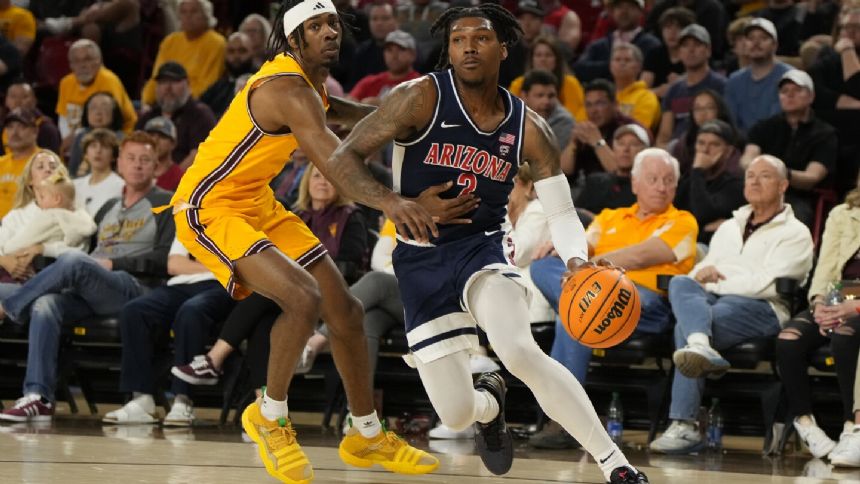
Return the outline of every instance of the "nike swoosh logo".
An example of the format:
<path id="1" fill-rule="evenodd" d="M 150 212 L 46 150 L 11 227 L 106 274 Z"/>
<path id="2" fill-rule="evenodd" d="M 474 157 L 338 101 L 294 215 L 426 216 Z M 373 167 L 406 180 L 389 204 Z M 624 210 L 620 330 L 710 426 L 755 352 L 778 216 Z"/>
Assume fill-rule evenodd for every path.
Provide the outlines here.
<path id="1" fill-rule="evenodd" d="M 614 450 L 610 453 L 609 457 L 608 455 L 605 459 L 600 459 L 599 462 L 601 464 L 605 464 L 614 454 L 615 450 Z"/>
<path id="2" fill-rule="evenodd" d="M 497 230 L 493 231 L 486 231 L 484 232 L 486 236 L 489 236 L 497 233 L 501 231 L 500 230 Z"/>
<path id="3" fill-rule="evenodd" d="M 447 122 L 443 121 L 440 126 L 443 128 L 450 128 L 461 127 L 461 125 L 459 124 L 448 124 Z"/>

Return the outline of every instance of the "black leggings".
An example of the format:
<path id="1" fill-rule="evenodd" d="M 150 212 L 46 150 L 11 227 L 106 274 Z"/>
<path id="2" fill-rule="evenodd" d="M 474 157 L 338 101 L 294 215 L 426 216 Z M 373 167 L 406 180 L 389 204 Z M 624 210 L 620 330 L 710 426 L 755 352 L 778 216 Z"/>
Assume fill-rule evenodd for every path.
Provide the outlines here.
<path id="1" fill-rule="evenodd" d="M 267 372 L 270 334 L 273 323 L 281 311 L 278 305 L 269 299 L 254 292 L 247 298 L 238 303 L 228 317 L 223 326 L 219 337 L 235 349 L 239 347 L 244 340 L 248 339 L 248 349 L 246 357 L 250 371 L 250 382 L 255 389 L 265 385 Z"/>
<path id="2" fill-rule="evenodd" d="M 860 317 L 849 318 L 842 327 L 827 338 L 819 333 L 819 326 L 815 323 L 811 312 L 807 310 L 799 314 L 786 324 L 781 334 L 794 333 L 797 339 L 777 338 L 776 357 L 778 368 L 787 394 L 789 410 L 793 417 L 812 414 L 811 392 L 808 374 L 808 363 L 813 352 L 830 340 L 830 347 L 834 358 L 838 383 L 842 400 L 844 421 L 854 421 L 854 383 L 857 366 L 858 350 L 860 350 Z"/>

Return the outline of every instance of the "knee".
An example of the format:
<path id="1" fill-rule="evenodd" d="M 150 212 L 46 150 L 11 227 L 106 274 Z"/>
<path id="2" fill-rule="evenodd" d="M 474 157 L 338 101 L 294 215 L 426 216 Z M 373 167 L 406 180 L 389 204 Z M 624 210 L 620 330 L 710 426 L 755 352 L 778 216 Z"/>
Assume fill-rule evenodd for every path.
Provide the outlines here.
<path id="1" fill-rule="evenodd" d="M 529 369 L 533 367 L 536 359 L 547 357 L 533 339 L 524 341 L 511 341 L 493 345 L 493 349 L 496 354 L 504 364 L 505 368 L 512 374 L 521 380 L 525 380 L 524 376 Z"/>
<path id="2" fill-rule="evenodd" d="M 174 318 L 174 331 L 177 333 L 183 330 L 202 327 L 211 323 L 211 319 L 208 314 L 204 305 L 200 304 L 195 304 L 192 300 L 182 305 L 178 310 Z"/>
<path id="3" fill-rule="evenodd" d="M 347 294 L 342 303 L 338 306 L 337 311 L 330 315 L 331 320 L 327 320 L 329 330 L 332 335 L 337 337 L 347 332 L 353 333 L 358 332 L 364 332 L 364 311 L 360 302 L 352 294 Z"/>
<path id="4" fill-rule="evenodd" d="M 778 334 L 775 346 L 775 355 L 777 360 L 782 364 L 789 362 L 800 355 L 801 337 L 802 335 L 800 329 L 789 327 L 784 329 Z"/>
<path id="5" fill-rule="evenodd" d="M 461 404 L 451 405 L 434 405 L 441 422 L 448 427 L 455 431 L 460 431 L 465 429 L 475 423 L 474 410 L 474 405 Z"/>
<path id="6" fill-rule="evenodd" d="M 307 321 L 310 326 L 316 325 L 320 318 L 321 306 L 322 297 L 319 288 L 313 280 L 287 288 L 272 295 L 272 299 L 279 307 L 282 312 L 290 315 L 302 321 Z"/>

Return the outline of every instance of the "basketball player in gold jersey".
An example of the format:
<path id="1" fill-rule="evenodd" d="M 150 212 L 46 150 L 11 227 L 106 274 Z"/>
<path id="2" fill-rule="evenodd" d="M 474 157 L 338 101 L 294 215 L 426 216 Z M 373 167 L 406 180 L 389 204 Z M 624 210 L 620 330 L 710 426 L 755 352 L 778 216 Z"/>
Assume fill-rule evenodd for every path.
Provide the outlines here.
<path id="1" fill-rule="evenodd" d="M 331 329 L 332 352 L 345 387 L 353 415 L 352 426 L 340 444 L 339 455 L 345 463 L 366 468 L 376 463 L 393 472 L 418 475 L 435 470 L 439 463 L 435 457 L 413 447 L 382 427 L 374 410 L 360 303 L 349 294 L 346 284 L 320 242 L 300 219 L 277 203 L 267 184 L 278 174 L 293 150 L 299 145 L 313 163 L 321 165 L 341 142 L 325 123 L 352 126 L 373 108 L 326 96 L 324 82 L 337 59 L 343 27 L 331 0 L 284 0 L 270 42 L 270 58 L 236 96 L 218 124 L 200 146 L 193 164 L 186 173 L 171 201 L 179 239 L 196 259 L 209 268 L 235 299 L 256 292 L 276 301 L 283 311 L 272 328 L 267 385 L 262 399 L 248 406 L 241 417 L 245 431 L 258 444 L 260 457 L 271 475 L 286 483 L 307 483 L 313 479 L 313 469 L 297 442 L 287 413 L 287 389 L 300 353 L 321 316 Z M 418 241 L 425 241 L 436 232 L 435 221 L 472 210 L 472 200 L 442 201 L 436 197 L 430 205 L 436 219 L 419 203 L 392 194 L 381 207 L 402 233 L 413 233 Z"/>

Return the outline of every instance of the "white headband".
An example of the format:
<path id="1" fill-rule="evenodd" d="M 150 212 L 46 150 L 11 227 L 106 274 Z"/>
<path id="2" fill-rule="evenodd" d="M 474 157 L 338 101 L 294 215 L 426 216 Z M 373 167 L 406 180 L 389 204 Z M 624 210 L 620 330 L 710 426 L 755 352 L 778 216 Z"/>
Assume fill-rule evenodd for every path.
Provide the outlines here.
<path id="1" fill-rule="evenodd" d="M 283 22 L 285 34 L 288 38 L 295 29 L 303 24 L 303 22 L 314 16 L 326 13 L 338 13 L 331 0 L 305 0 L 286 11 L 284 15 Z"/>

